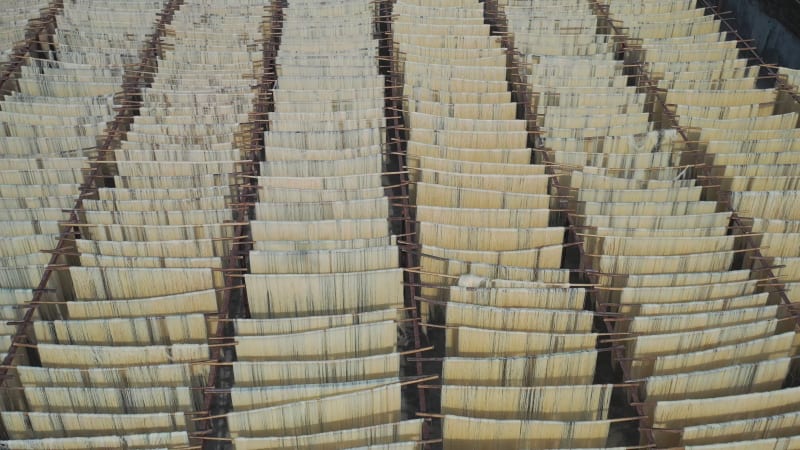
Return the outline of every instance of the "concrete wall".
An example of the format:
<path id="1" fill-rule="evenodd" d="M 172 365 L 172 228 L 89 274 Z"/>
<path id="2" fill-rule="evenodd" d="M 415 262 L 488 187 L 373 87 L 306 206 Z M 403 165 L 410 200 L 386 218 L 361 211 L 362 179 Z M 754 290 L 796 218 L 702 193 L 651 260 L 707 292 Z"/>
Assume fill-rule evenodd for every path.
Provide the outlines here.
<path id="1" fill-rule="evenodd" d="M 754 39 L 759 53 L 767 63 L 775 63 L 792 68 L 800 68 L 800 37 L 796 33 L 800 32 L 800 23 L 796 20 L 800 15 L 800 2 L 796 0 L 720 0 L 722 11 L 732 11 L 736 18 L 735 25 L 740 34 L 745 38 Z M 795 24 L 794 31 L 786 26 L 778 17 L 788 24 Z"/>

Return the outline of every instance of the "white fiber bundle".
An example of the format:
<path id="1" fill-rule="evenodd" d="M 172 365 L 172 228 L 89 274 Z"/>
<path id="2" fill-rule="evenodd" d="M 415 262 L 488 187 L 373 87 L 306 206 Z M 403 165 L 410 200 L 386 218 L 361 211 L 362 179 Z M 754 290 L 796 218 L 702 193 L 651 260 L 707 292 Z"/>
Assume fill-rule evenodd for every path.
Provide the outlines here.
<path id="1" fill-rule="evenodd" d="M 304 160 L 300 159 L 283 161 L 268 161 L 260 163 L 260 172 L 261 176 L 290 177 L 340 177 L 372 173 L 374 174 L 383 172 L 383 156 L 379 154 L 357 158 L 347 159 L 317 160 Z M 330 148 L 324 147 L 316 150 L 325 150 Z M 363 145 L 372 145 L 368 143 Z"/>
<path id="2" fill-rule="evenodd" d="M 591 384 L 594 376 L 597 351 L 591 350 L 577 352 L 549 354 L 531 357 L 495 358 L 476 358 L 448 357 L 443 360 L 443 384 L 454 385 L 495 386 L 516 387 L 568 385 L 586 385 Z"/>
<path id="3" fill-rule="evenodd" d="M 647 316 L 667 316 L 683 314 L 690 314 L 714 312 L 740 310 L 748 308 L 753 308 L 765 306 L 768 300 L 769 293 L 763 293 L 711 300 L 705 300 L 701 302 L 694 300 L 676 303 L 653 303 L 631 304 L 622 304 L 617 308 L 618 312 L 630 316 L 644 317 Z"/>
<path id="4" fill-rule="evenodd" d="M 312 150 L 289 148 L 271 147 L 266 150 L 265 158 L 269 161 L 273 162 L 282 161 L 296 161 L 300 160 L 307 161 L 317 161 L 355 159 L 365 158 L 379 154 L 383 152 L 383 146 L 379 145 L 371 145 L 369 146 L 343 149 L 325 150 Z"/>
<path id="5" fill-rule="evenodd" d="M 348 314 L 278 319 L 237 319 L 234 322 L 236 336 L 258 336 L 297 333 L 360 324 L 364 324 L 398 319 L 399 311 L 395 309 L 387 309 L 357 314 Z"/>
<path id="6" fill-rule="evenodd" d="M 97 449 L 120 448 L 161 448 L 165 446 L 176 448 L 191 445 L 188 432 L 174 432 L 135 434 L 120 436 L 113 435 L 93 437 L 74 437 L 19 440 L 5 441 L 9 448 L 16 450 L 49 450 L 53 449 L 72 450 Z"/>
<path id="7" fill-rule="evenodd" d="M 606 274 L 657 274 L 686 272 L 700 272 L 723 271 L 730 269 L 735 254 L 733 251 L 725 252 L 705 253 L 670 256 L 624 256 L 620 257 L 603 255 L 591 257 L 597 261 L 596 267 Z"/>
<path id="8" fill-rule="evenodd" d="M 64 368 L 49 368 L 26 366 L 18 366 L 17 370 L 21 383 L 25 386 L 101 387 L 114 387 L 118 388 L 129 387 L 167 386 L 171 387 L 190 386 L 196 387 L 203 386 L 209 368 L 198 364 L 181 364 L 146 365 L 115 368 L 92 368 L 86 369 Z"/>
<path id="9" fill-rule="evenodd" d="M 278 361 L 274 362 L 264 361 L 238 361 L 232 364 L 237 387 L 278 386 L 350 382 L 388 378 L 400 376 L 400 354 L 393 353 L 366 357 L 333 360 L 311 361 Z"/>
<path id="10" fill-rule="evenodd" d="M 288 448 L 311 450 L 325 446 L 362 445 L 373 445 L 386 444 L 400 440 L 418 440 L 422 435 L 422 419 L 415 419 L 406 421 L 377 425 L 369 427 L 353 428 L 345 430 L 323 433 L 282 437 L 262 438 L 252 438 L 238 437 L 233 440 L 235 447 L 240 450 L 278 450 Z"/>
<path id="11" fill-rule="evenodd" d="M 34 325 L 34 333 L 38 343 L 89 345 L 119 345 L 123 346 L 144 345 L 167 345 L 173 343 L 198 343 L 205 342 L 208 336 L 206 320 L 202 313 L 176 316 L 141 318 L 132 318 L 80 320 L 37 321 Z"/>
<path id="12" fill-rule="evenodd" d="M 210 269 L 161 269 L 157 270 L 143 269 L 111 268 L 93 268 L 71 267 L 70 271 L 77 299 L 86 300 L 100 299 L 105 300 L 119 300 L 180 294 L 195 291 L 206 290 L 212 288 L 212 273 Z"/>
<path id="13" fill-rule="evenodd" d="M 628 275 L 623 282 L 618 282 L 611 280 L 613 286 L 624 287 L 662 287 L 692 285 L 713 284 L 718 284 L 747 281 L 750 276 L 750 270 L 731 270 L 733 271 L 717 272 L 683 273 L 652 275 Z"/>
<path id="14" fill-rule="evenodd" d="M 500 191 L 464 188 L 425 183 L 417 183 L 416 188 L 416 203 L 422 205 L 458 208 L 505 209 L 544 209 L 550 206 L 551 197 L 545 193 L 535 194 L 507 193 Z"/>
<path id="15" fill-rule="evenodd" d="M 401 399 L 399 383 L 386 387 L 301 402 L 283 406 L 228 413 L 227 417 L 232 437 L 248 436 L 257 437 L 282 436 L 317 433 L 392 423 L 400 420 Z"/>
<path id="16" fill-rule="evenodd" d="M 604 202 L 658 202 L 681 201 L 699 201 L 702 188 L 701 186 L 670 189 L 627 190 L 620 190 L 582 189 L 577 192 L 576 200 L 581 201 Z"/>
<path id="17" fill-rule="evenodd" d="M 66 306 L 70 318 L 77 319 L 153 316 L 166 315 L 176 315 L 190 313 L 212 313 L 218 311 L 217 302 L 217 292 L 213 289 L 206 289 L 177 294 L 124 300 L 104 301 L 84 301 L 68 302 Z"/>
<path id="18" fill-rule="evenodd" d="M 426 129 L 447 129 L 459 131 L 503 132 L 518 131 L 522 131 L 526 129 L 525 121 L 521 120 L 483 120 L 456 118 L 451 118 L 421 113 L 411 112 L 408 117 L 410 126 L 415 128 Z"/>
<path id="19" fill-rule="evenodd" d="M 731 450 L 740 449 L 753 449 L 774 450 L 793 449 L 800 446 L 800 437 L 796 436 L 790 437 L 761 439 L 728 443 L 714 444 L 694 446 L 685 446 L 686 449 L 697 450 L 718 450 L 727 449 Z"/>
<path id="20" fill-rule="evenodd" d="M 529 164 L 531 160 L 531 149 L 527 148 L 519 148 L 475 149 L 463 148 L 439 145 L 428 144 L 412 141 L 408 143 L 408 153 L 410 157 L 426 157 L 443 159 L 464 161 L 476 163 L 483 162 L 495 164 Z"/>
<path id="21" fill-rule="evenodd" d="M 463 275 L 467 269 L 459 273 L 444 270 L 448 262 L 441 259 L 501 265 L 524 267 L 546 268 L 553 269 L 560 268 L 560 262 L 563 246 L 559 244 L 533 249 L 500 252 L 486 251 L 456 250 L 430 246 L 425 246 L 423 250 L 423 256 L 421 263 L 425 271 L 435 273 L 447 273 L 453 275 Z"/>
<path id="22" fill-rule="evenodd" d="M 777 97 L 777 93 L 773 91 L 767 91 L 760 89 L 753 89 L 749 90 L 744 90 L 720 92 L 706 92 L 695 90 L 670 90 L 667 94 L 666 101 L 671 104 L 709 106 L 724 106 L 765 103 L 774 103 Z"/>
<path id="23" fill-rule="evenodd" d="M 235 183 L 233 176 L 227 173 L 221 174 L 207 174 L 187 176 L 165 177 L 156 177 L 144 176 L 138 177 L 128 176 L 124 177 L 116 176 L 114 178 L 116 186 L 128 188 L 155 189 L 181 189 L 189 187 L 201 187 L 226 186 Z"/>
<path id="24" fill-rule="evenodd" d="M 141 200 L 155 200 L 178 199 L 184 200 L 197 198 L 207 196 L 211 197 L 226 196 L 231 194 L 231 190 L 229 186 L 209 186 L 207 187 L 176 189 L 158 189 L 136 188 L 104 188 L 98 189 L 98 196 L 100 200 L 113 200 L 118 201 Z"/>
<path id="25" fill-rule="evenodd" d="M 311 203 L 256 203 L 256 216 L 257 220 L 274 221 L 316 221 L 358 219 L 370 219 L 388 216 L 389 204 L 387 197 L 380 197 L 371 199 L 338 201 Z"/>
<path id="26" fill-rule="evenodd" d="M 526 147 L 528 131 L 512 131 L 500 133 L 492 132 L 470 131 L 429 130 L 425 129 L 412 128 L 410 139 L 417 142 L 428 144 L 463 148 L 480 149 L 517 148 L 522 148 Z"/>
<path id="27" fill-rule="evenodd" d="M 306 273 L 338 273 L 390 269 L 398 266 L 399 256 L 398 247 L 393 246 L 349 250 L 348 249 L 324 251 L 300 252 L 270 252 L 250 251 L 250 273 L 257 274 Z"/>
<path id="28" fill-rule="evenodd" d="M 604 446 L 609 434 L 610 421 L 571 421 L 510 420 L 480 419 L 448 415 L 443 420 L 444 449 L 456 449 L 469 448 L 477 450 L 487 450 L 500 448 L 571 448 L 600 447 Z"/>
<path id="29" fill-rule="evenodd" d="M 105 224 L 94 224 L 83 231 L 86 237 L 93 240 L 146 241 L 158 241 L 202 239 L 233 237 L 233 227 L 220 224 L 190 225 L 127 225 Z"/>
<path id="30" fill-rule="evenodd" d="M 190 258 L 135 257 L 95 255 L 91 254 L 82 254 L 80 257 L 81 266 L 86 267 L 118 267 L 141 268 L 221 268 L 223 264 L 221 259 L 214 257 Z M 214 286 L 221 286 L 224 282 L 221 272 L 216 272 L 214 275 Z"/>
<path id="31" fill-rule="evenodd" d="M 460 326 L 456 328 L 447 328 L 446 333 L 446 356 L 473 357 L 508 357 L 529 356 L 578 351 L 595 349 L 597 334 L 556 334 L 536 332 L 501 331 L 495 330 Z"/>
<path id="32" fill-rule="evenodd" d="M 13 412 L 9 411 L 0 413 L 6 424 L 28 423 L 25 428 L 14 428 L 7 430 L 13 439 L 28 439 L 61 438 L 76 434 L 109 435 L 117 433 L 128 434 L 167 432 L 177 429 L 182 429 L 186 427 L 186 419 L 182 413 L 113 414 L 75 413 Z"/>
<path id="33" fill-rule="evenodd" d="M 192 407 L 189 387 L 167 388 L 154 387 L 121 389 L 109 388 L 97 388 L 25 387 L 24 392 L 27 403 L 31 409 L 38 411 L 90 413 L 129 413 L 179 412 L 190 411 Z"/>
<path id="34" fill-rule="evenodd" d="M 388 236 L 389 230 L 387 219 L 374 218 L 376 219 L 351 219 L 316 221 L 265 221 L 257 220 L 251 221 L 251 231 L 253 240 L 259 241 L 322 240 L 370 239 Z"/>
<path id="35" fill-rule="evenodd" d="M 680 303 L 699 299 L 708 300 L 733 297 L 753 294 L 760 280 L 748 280 L 714 284 L 691 285 L 687 284 L 682 285 L 626 288 L 611 294 L 620 304 L 635 304 L 639 302 L 658 303 Z"/>
<path id="36" fill-rule="evenodd" d="M 423 156 L 412 159 L 409 163 L 427 170 L 443 172 L 466 174 L 507 175 L 540 175 L 545 173 L 545 166 L 541 165 L 525 164 L 493 163 L 479 163 L 468 161 L 455 160 Z M 409 176 L 417 176 L 416 172 L 412 172 Z"/>
<path id="37" fill-rule="evenodd" d="M 238 336 L 236 346 L 237 356 L 240 361 L 256 360 L 283 361 L 320 360 L 353 358 L 371 356 L 382 353 L 391 353 L 395 351 L 397 336 L 397 327 L 394 320 L 289 334 L 262 336 Z"/>
<path id="38" fill-rule="evenodd" d="M 648 215 L 662 216 L 672 215 L 670 216 L 704 214 L 710 214 L 715 212 L 716 202 L 705 201 L 695 202 L 677 202 L 579 202 L 577 210 L 577 214 L 588 215 L 646 216 Z"/>
<path id="39" fill-rule="evenodd" d="M 574 310 L 556 310 L 525 308 L 503 308 L 457 303 L 453 302 L 447 305 L 447 325 L 457 327 L 474 327 L 494 330 L 551 333 L 587 333 L 591 331 L 594 316 L 590 311 Z"/>
<path id="40" fill-rule="evenodd" d="M 271 387 L 255 387 L 233 388 L 231 394 L 233 410 L 238 411 L 292 404 L 301 401 L 314 400 L 337 395 L 362 391 L 378 387 L 391 385 L 400 382 L 399 378 L 385 378 L 372 380 L 354 382 L 311 384 Z"/>
<path id="41" fill-rule="evenodd" d="M 778 310 L 776 305 L 741 309 L 729 311 L 661 316 L 636 317 L 628 323 L 627 331 L 639 334 L 657 334 L 661 332 L 693 331 L 703 329 L 710 326 L 720 327 L 737 325 L 776 318 Z"/>
<path id="42" fill-rule="evenodd" d="M 424 167 L 417 175 L 421 183 L 433 184 L 470 189 L 476 189 L 523 194 L 542 194 L 547 192 L 550 175 L 503 175 L 458 173 L 430 170 Z"/>
<path id="43" fill-rule="evenodd" d="M 233 212 L 229 209 L 218 209 L 212 210 L 172 211 L 84 211 L 83 215 L 88 223 L 95 223 L 110 224 L 115 223 L 127 225 L 165 225 L 169 224 L 182 225 L 202 225 L 212 223 L 221 223 L 233 220 Z"/>
<path id="44" fill-rule="evenodd" d="M 309 190 L 326 190 L 330 189 L 347 190 L 356 190 L 372 188 L 382 185 L 381 174 L 377 173 L 362 174 L 342 176 L 298 177 L 279 177 L 275 176 L 257 177 L 259 186 L 270 188 L 298 189 Z"/>
<path id="45" fill-rule="evenodd" d="M 569 281 L 569 272 L 561 269 L 552 269 L 520 267 L 475 263 L 470 265 L 470 273 L 478 276 L 495 279 L 524 282 L 535 282 L 566 285 Z"/>
<path id="46" fill-rule="evenodd" d="M 253 317 L 268 317 L 272 318 L 291 317 L 302 315 L 314 315 L 352 313 L 399 307 L 403 304 L 403 273 L 399 268 L 386 270 L 347 273 L 343 274 L 323 274 L 311 279 L 304 275 L 245 275 L 245 282 L 248 288 L 251 313 Z"/>
<path id="47" fill-rule="evenodd" d="M 397 240 L 395 236 L 384 236 L 379 238 L 336 240 L 337 239 L 312 241 L 306 240 L 300 240 L 288 241 L 284 240 L 268 241 L 258 241 L 254 243 L 254 250 L 259 251 L 276 251 L 280 252 L 289 251 L 315 251 L 345 249 L 362 249 L 388 246 L 397 244 Z"/>
<path id="48" fill-rule="evenodd" d="M 264 136 L 266 147 L 280 147 L 316 150 L 333 149 L 339 149 L 377 145 L 385 142 L 385 129 L 377 128 L 363 128 L 343 131 L 313 131 L 300 133 L 292 131 L 267 131 Z M 271 173 L 262 171 L 262 175 Z M 280 82 L 285 83 L 285 76 Z M 383 82 L 379 80 L 382 87 Z"/>
<path id="49" fill-rule="evenodd" d="M 748 215 L 770 219 L 800 220 L 800 213 L 794 207 L 800 199 L 800 191 L 766 191 L 762 192 L 734 192 L 731 196 L 731 204 L 736 210 Z"/>
<path id="50" fill-rule="evenodd" d="M 599 236 L 634 237 L 640 238 L 645 237 L 661 238 L 668 237 L 681 237 L 686 238 L 715 237 L 724 236 L 727 231 L 727 227 L 711 227 L 678 229 L 662 229 L 622 228 L 603 227 L 591 228 L 591 234 Z"/>
<path id="51" fill-rule="evenodd" d="M 711 398 L 732 395 L 779 390 L 789 370 L 791 358 L 780 358 L 752 364 L 742 364 L 719 369 L 681 374 L 649 377 L 646 382 L 645 397 L 648 402 L 697 398 Z"/>
<path id="52" fill-rule="evenodd" d="M 718 346 L 731 345 L 769 336 L 775 333 L 777 320 L 765 320 L 746 324 L 716 328 L 708 328 L 698 331 L 643 336 L 639 336 L 631 346 L 631 352 L 635 357 L 658 356 L 680 353 L 686 353 L 709 349 Z"/>
<path id="53" fill-rule="evenodd" d="M 458 303 L 506 308 L 540 308 L 550 310 L 573 310 L 578 311 L 583 309 L 585 294 L 584 289 L 547 287 L 533 288 L 467 288 L 453 285 L 450 289 L 450 301 L 452 302 L 448 308 Z"/>
<path id="54" fill-rule="evenodd" d="M 125 200 L 121 201 L 107 200 L 84 200 L 84 205 L 87 210 L 114 211 L 143 212 L 154 210 L 177 210 L 182 211 L 223 209 L 227 206 L 224 197 L 220 196 L 214 197 L 206 197 L 187 199 L 141 200 Z"/>
<path id="55" fill-rule="evenodd" d="M 447 97 L 454 97 L 438 101 L 434 100 L 428 101 L 415 98 L 407 98 L 404 102 L 405 108 L 410 112 L 416 112 L 438 116 L 477 120 L 512 120 L 516 118 L 516 104 L 510 102 L 510 96 L 506 93 L 487 94 L 477 96 L 473 94 L 473 98 L 461 98 L 470 95 L 464 92 L 462 96 L 450 92 Z M 487 103 L 474 103 L 480 100 L 485 100 Z M 473 103 L 466 103 L 459 100 L 469 100 Z M 495 103 L 488 102 L 491 98 Z M 442 93 L 443 97 L 448 93 Z"/>
<path id="56" fill-rule="evenodd" d="M 507 387 L 464 386 L 444 385 L 442 389 L 442 413 L 479 418 L 496 419 L 529 419 L 565 421 L 570 420 L 580 421 L 603 420 L 608 416 L 613 386 L 607 385 L 552 386 L 527 388 Z"/>
<path id="57" fill-rule="evenodd" d="M 684 428 L 682 434 L 682 442 L 687 445 L 704 445 L 716 443 L 745 441 L 749 439 L 755 439 L 789 435 L 800 426 L 800 412 L 791 412 L 789 413 L 757 418 L 738 420 L 707 425 L 689 426 Z"/>
<path id="58" fill-rule="evenodd" d="M 734 246 L 735 236 L 726 236 L 695 238 L 687 238 L 675 237 L 658 239 L 654 238 L 621 237 L 613 236 L 597 237 L 587 236 L 585 245 L 587 252 L 595 254 L 629 256 L 644 256 L 656 254 L 666 256 L 680 255 L 694 253 L 718 252 L 728 250 L 732 250 Z"/>
<path id="59" fill-rule="evenodd" d="M 468 226 L 459 226 L 422 222 L 418 228 L 419 241 L 426 245 L 451 249 L 467 249 L 475 251 L 511 251 L 545 247 L 563 243 L 564 229 L 559 227 L 543 228 L 485 228 L 472 225 Z"/>
<path id="60" fill-rule="evenodd" d="M 416 219 L 420 222 L 424 222 L 457 226 L 467 226 L 489 228 L 544 228 L 548 226 L 550 215 L 549 209 L 487 209 L 465 208 L 452 208 L 420 205 L 416 209 Z"/>
<path id="61" fill-rule="evenodd" d="M 711 227 L 727 227 L 730 220 L 730 213 L 724 213 L 701 214 L 672 216 L 660 216 L 655 215 L 641 216 L 624 216 L 596 215 L 580 217 L 576 217 L 576 222 L 581 225 L 590 226 L 620 228 L 680 229 L 685 229 Z"/>
<path id="62" fill-rule="evenodd" d="M 734 420 L 754 418 L 797 411 L 800 403 L 800 388 L 788 388 L 778 391 L 781 395 L 777 395 L 773 392 L 754 393 L 720 397 L 709 399 L 699 399 L 657 402 L 653 410 L 653 422 L 654 426 L 669 428 L 715 423 Z"/>
<path id="63" fill-rule="evenodd" d="M 689 353 L 670 355 L 662 355 L 657 357 L 652 365 L 652 375 L 664 375 L 695 371 L 710 370 L 738 364 L 746 364 L 765 360 L 785 357 L 790 355 L 794 334 L 789 332 L 776 335 L 759 338 L 737 344 L 720 346 L 705 350 Z"/>
<path id="64" fill-rule="evenodd" d="M 139 346 L 135 347 L 87 346 L 51 344 L 42 343 L 37 346 L 43 367 L 81 367 L 85 368 L 98 367 L 127 367 L 148 364 L 163 364 L 204 361 L 208 359 L 208 345 L 194 344 L 176 344 L 168 346 Z"/>

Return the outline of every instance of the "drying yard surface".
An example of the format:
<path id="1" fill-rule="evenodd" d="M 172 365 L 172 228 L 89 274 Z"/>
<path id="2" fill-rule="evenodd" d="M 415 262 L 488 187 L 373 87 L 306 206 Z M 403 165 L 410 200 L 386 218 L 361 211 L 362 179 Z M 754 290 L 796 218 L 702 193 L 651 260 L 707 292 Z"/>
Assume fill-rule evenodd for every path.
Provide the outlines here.
<path id="1" fill-rule="evenodd" d="M 340 449 L 407 450 L 664 448 L 800 450 L 800 71 L 765 64 L 718 10 L 699 0 L 166 0 L 6 0 L 0 24 L 0 449 Z"/>

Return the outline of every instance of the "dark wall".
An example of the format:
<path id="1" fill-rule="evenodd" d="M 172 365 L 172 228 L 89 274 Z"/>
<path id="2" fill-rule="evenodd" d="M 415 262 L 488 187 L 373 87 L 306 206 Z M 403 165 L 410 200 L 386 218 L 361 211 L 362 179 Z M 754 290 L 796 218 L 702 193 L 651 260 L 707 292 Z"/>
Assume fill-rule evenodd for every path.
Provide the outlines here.
<path id="1" fill-rule="evenodd" d="M 735 27 L 744 38 L 754 39 L 759 53 L 767 63 L 773 63 L 792 68 L 800 68 L 800 0 L 718 0 L 722 11 L 732 11 L 736 17 Z"/>

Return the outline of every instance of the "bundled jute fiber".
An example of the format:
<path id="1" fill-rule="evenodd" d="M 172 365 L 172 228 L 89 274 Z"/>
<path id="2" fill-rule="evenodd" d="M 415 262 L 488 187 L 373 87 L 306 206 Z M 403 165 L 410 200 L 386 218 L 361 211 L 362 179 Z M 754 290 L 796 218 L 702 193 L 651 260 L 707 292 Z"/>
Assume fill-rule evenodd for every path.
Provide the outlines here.
<path id="1" fill-rule="evenodd" d="M 400 382 L 398 378 L 382 378 L 378 379 L 353 382 L 337 383 L 308 384 L 287 386 L 269 387 L 253 387 L 233 388 L 231 394 L 233 409 L 239 411 L 291 404 L 296 402 L 322 398 L 337 395 L 361 391 Z"/>
<path id="2" fill-rule="evenodd" d="M 736 441 L 744 441 L 752 439 L 771 438 L 791 435 L 800 425 L 800 412 L 792 412 L 788 413 L 758 418 L 738 420 L 707 425 L 690 426 L 683 428 L 682 437 L 682 444 L 695 446 Z"/>
<path id="3" fill-rule="evenodd" d="M 446 414 L 480 418 L 529 420 L 529 419 L 566 421 L 571 420 L 581 421 L 602 420 L 607 418 L 613 388 L 609 385 L 550 386 L 546 387 L 520 388 L 444 385 L 442 389 L 442 413 Z"/>
<path id="4" fill-rule="evenodd" d="M 694 300 L 676 303 L 621 304 L 617 311 L 623 314 L 637 317 L 685 314 L 728 311 L 765 306 L 769 297 L 769 293 L 761 293 L 699 302 Z"/>
<path id="5" fill-rule="evenodd" d="M 191 395 L 188 387 L 168 388 L 155 387 L 118 389 L 112 388 L 63 388 L 59 387 L 31 388 L 25 387 L 24 392 L 27 403 L 31 409 L 39 411 L 60 412 L 117 413 L 183 412 L 192 410 Z"/>
<path id="6" fill-rule="evenodd" d="M 701 298 L 710 300 L 724 298 L 729 298 L 744 295 L 750 295 L 755 291 L 758 280 L 731 282 L 722 284 L 682 285 L 670 286 L 623 288 L 618 291 L 610 293 L 609 298 L 621 304 L 635 304 L 645 301 L 649 303 L 664 303 L 664 304 L 685 302 Z"/>
<path id="7" fill-rule="evenodd" d="M 342 446 L 377 445 L 403 440 L 418 439 L 422 432 L 422 419 L 418 419 L 365 427 L 353 428 L 345 430 L 315 434 L 299 435 L 288 437 L 257 438 L 237 437 L 233 442 L 238 450 L 275 450 L 289 448 L 308 450 L 316 449 L 333 450 L 342 448 Z"/>
<path id="8" fill-rule="evenodd" d="M 233 364 L 234 377 L 238 386 L 267 386 L 350 382 L 395 377 L 400 374 L 400 356 L 395 353 L 365 357 L 333 360 L 311 361 L 283 361 L 279 362 L 259 361 L 254 362 L 240 361 Z"/>
<path id="9" fill-rule="evenodd" d="M 397 237 L 387 235 L 381 237 L 364 239 L 360 238 L 345 240 L 318 240 L 314 241 L 304 240 L 294 240 L 258 241 L 254 243 L 254 250 L 259 251 L 274 251 L 278 252 L 299 251 L 314 251 L 333 250 L 356 249 L 364 249 L 368 248 L 392 246 L 397 244 Z"/>
<path id="10" fill-rule="evenodd" d="M 237 336 L 258 336 L 288 334 L 360 324 L 364 324 L 398 319 L 401 313 L 395 309 L 387 309 L 355 314 L 347 314 L 320 316 L 313 316 L 298 318 L 270 319 L 235 319 L 234 324 Z"/>
<path id="11" fill-rule="evenodd" d="M 399 252 L 397 246 L 388 246 L 363 249 L 305 252 L 268 252 L 250 251 L 250 263 L 251 273 L 257 274 L 322 273 L 342 273 L 389 269 L 397 266 Z"/>
<path id="12" fill-rule="evenodd" d="M 780 358 L 752 364 L 742 364 L 716 369 L 672 375 L 666 375 L 649 377 L 646 382 L 645 397 L 647 401 L 680 400 L 694 398 L 712 398 L 722 396 L 779 390 L 788 372 L 791 360 L 787 358 Z"/>
<path id="13" fill-rule="evenodd" d="M 668 428 L 672 428 L 706 424 L 735 420 L 754 418 L 797 411 L 800 400 L 800 388 L 789 388 L 779 391 L 781 395 L 775 395 L 775 392 L 762 392 L 720 397 L 709 399 L 699 399 L 658 402 L 650 408 L 654 426 Z"/>
<path id="14" fill-rule="evenodd" d="M 91 320 L 37 321 L 34 325 L 34 333 L 39 343 L 45 342 L 59 344 L 96 345 L 161 345 L 173 343 L 197 343 L 206 342 L 208 335 L 206 317 L 201 314 L 132 319 L 128 318 Z"/>
<path id="15" fill-rule="evenodd" d="M 708 328 L 697 331 L 642 336 L 638 337 L 630 347 L 631 354 L 637 357 L 656 356 L 679 353 L 686 353 L 708 349 L 718 346 L 731 345 L 769 336 L 775 333 L 778 321 L 773 319 L 726 327 L 714 328 Z"/>
<path id="16" fill-rule="evenodd" d="M 595 349 L 597 334 L 556 334 L 536 332 L 519 332 L 490 330 L 460 326 L 456 328 L 448 328 L 446 335 L 446 356 L 475 357 L 499 357 L 529 356 L 574 351 Z"/>
<path id="17" fill-rule="evenodd" d="M 67 310 L 71 319 L 81 319 L 154 316 L 163 315 L 176 315 L 196 312 L 201 313 L 211 313 L 217 311 L 217 292 L 212 289 L 207 289 L 172 295 L 158 296 L 126 300 L 67 302 Z"/>
<path id="18" fill-rule="evenodd" d="M 43 343 L 37 346 L 43 367 L 64 368 L 76 367 L 81 368 L 104 367 L 127 367 L 145 364 L 167 364 L 172 363 L 205 361 L 209 358 L 208 346 L 204 344 L 175 344 L 170 346 L 122 347 L 87 346 L 48 344 Z"/>
<path id="19" fill-rule="evenodd" d="M 71 267 L 70 272 L 73 282 L 76 298 L 85 300 L 102 299 L 115 299 L 119 300 L 159 296 L 183 293 L 211 288 L 212 273 L 210 269 L 161 269 L 156 271 L 144 269 L 96 268 Z"/>
<path id="20" fill-rule="evenodd" d="M 24 366 L 18 366 L 16 370 L 22 385 L 44 387 L 48 386 L 79 387 L 135 387 L 160 386 L 169 387 L 190 386 L 199 387 L 204 385 L 209 369 L 199 364 L 192 364 L 180 363 L 172 364 L 146 365 L 114 368 L 90 368 L 86 369 L 68 368 L 51 368 Z"/>
<path id="21" fill-rule="evenodd" d="M 548 287 L 526 288 L 474 288 L 458 286 L 454 286 L 449 289 L 451 305 L 457 307 L 456 303 L 460 303 L 501 308 L 538 308 L 552 310 L 582 310 L 585 296 L 585 290 L 577 288 L 562 288 Z"/>
<path id="22" fill-rule="evenodd" d="M 313 221 L 308 222 L 302 221 L 251 221 L 253 239 L 257 241 L 271 240 L 339 240 L 376 238 L 388 235 L 388 224 L 386 219 L 374 218 L 376 219 L 356 219 Z"/>
<path id="23" fill-rule="evenodd" d="M 232 437 L 274 437 L 318 433 L 392 423 L 400 420 L 401 397 L 399 384 L 314 400 L 305 401 L 283 406 L 228 413 L 227 417 Z"/>
<path id="24" fill-rule="evenodd" d="M 253 317 L 265 317 L 276 318 L 305 315 L 335 314 L 365 312 L 374 310 L 399 307 L 403 304 L 402 293 L 402 270 L 398 269 L 348 273 L 322 274 L 310 281 L 305 275 L 245 275 L 245 281 L 249 292 L 262 294 L 258 296 L 250 295 L 250 307 Z"/>
<path id="25" fill-rule="evenodd" d="M 705 450 L 728 449 L 752 449 L 775 450 L 794 449 L 800 446 L 800 437 L 796 436 L 790 437 L 754 440 L 720 444 L 714 444 L 694 446 L 686 446 L 687 449 Z"/>
<path id="26" fill-rule="evenodd" d="M 397 339 L 396 323 L 392 320 L 367 324 L 347 326 L 299 333 L 267 336 L 242 336 L 237 339 L 237 356 L 240 361 L 293 361 L 338 359 L 364 357 L 384 353 L 394 352 Z"/>
<path id="27" fill-rule="evenodd" d="M 425 222 L 458 226 L 468 226 L 490 228 L 545 228 L 549 223 L 549 209 L 489 209 L 467 208 L 453 208 L 429 206 L 418 206 L 416 219 L 420 222 Z"/>
<path id="28" fill-rule="evenodd" d="M 559 244 L 563 241 L 564 229 L 559 227 L 543 228 L 485 228 L 472 225 L 468 226 L 459 226 L 422 222 L 418 230 L 420 242 L 431 246 L 452 249 L 460 249 L 476 251 L 511 251 L 537 248 Z"/>
<path id="29" fill-rule="evenodd" d="M 186 427 L 186 419 L 182 413 L 110 414 L 76 413 L 14 412 L 9 411 L 0 413 L 11 439 L 65 438 L 78 433 L 101 436 L 115 433 L 136 434 L 150 432 L 166 432 L 176 429 L 180 429 Z"/>
<path id="30" fill-rule="evenodd" d="M 536 448 L 543 449 L 563 447 L 569 448 L 600 447 L 605 445 L 609 429 L 610 421 L 561 421 L 477 419 L 447 414 L 443 420 L 444 449 L 470 448 L 475 449 L 495 449 L 498 445 L 507 448 Z"/>
<path id="31" fill-rule="evenodd" d="M 452 302 L 447 308 L 447 325 L 454 326 L 478 327 L 493 330 L 541 332 L 548 333 L 588 333 L 592 330 L 593 313 L 586 311 L 552 310 L 525 308 L 503 308 L 465 304 Z"/>
<path id="32" fill-rule="evenodd" d="M 11 449 L 20 450 L 47 450 L 56 449 L 71 450 L 94 449 L 123 448 L 135 449 L 156 448 L 178 448 L 190 446 L 189 434 L 185 432 L 164 432 L 162 433 L 132 434 L 120 436 L 115 435 L 92 437 L 78 437 L 60 438 L 15 440 L 3 442 Z"/>
<path id="33" fill-rule="evenodd" d="M 578 352 L 549 354 L 532 357 L 494 358 L 475 358 L 447 357 L 443 363 L 443 380 L 445 384 L 459 385 L 522 387 L 527 386 L 582 385 L 591 384 L 594 375 L 597 352 L 592 350 Z"/>
<path id="34" fill-rule="evenodd" d="M 661 355 L 652 360 L 632 361 L 632 376 L 639 378 L 651 375 L 663 375 L 678 374 L 686 372 L 709 370 L 726 367 L 730 365 L 754 363 L 765 360 L 785 357 L 790 355 L 794 339 L 794 333 L 789 332 L 771 336 L 759 338 L 736 344 L 717 346 L 711 349 L 672 355 Z"/>

